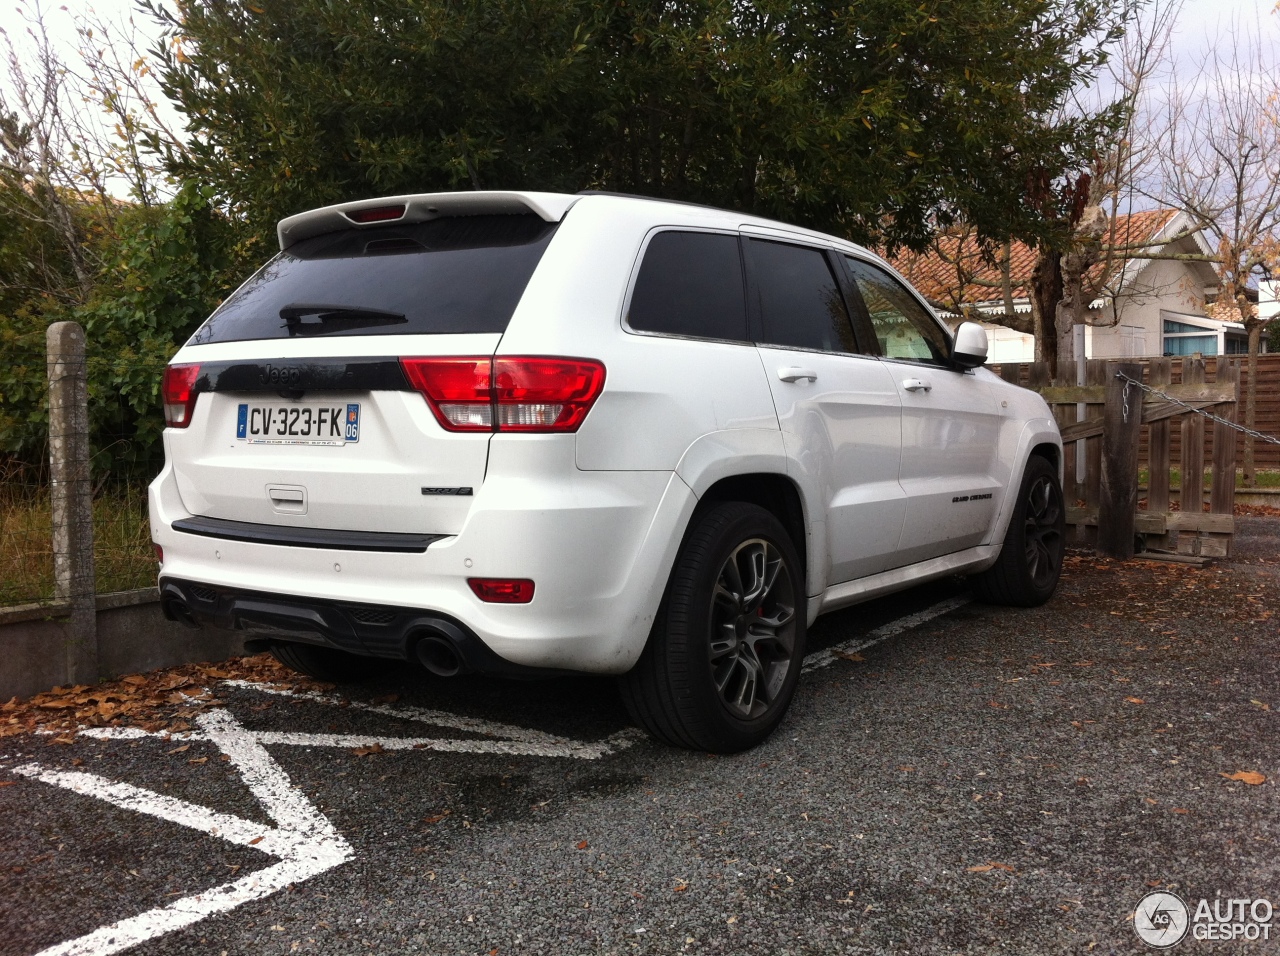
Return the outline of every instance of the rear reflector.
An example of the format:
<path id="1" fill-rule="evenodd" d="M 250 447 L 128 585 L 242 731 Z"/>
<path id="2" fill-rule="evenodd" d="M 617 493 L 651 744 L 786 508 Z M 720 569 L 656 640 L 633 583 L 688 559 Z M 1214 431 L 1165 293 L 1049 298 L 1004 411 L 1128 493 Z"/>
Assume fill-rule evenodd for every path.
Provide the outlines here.
<path id="1" fill-rule="evenodd" d="M 181 364 L 167 366 L 163 374 L 162 387 L 162 396 L 166 425 L 176 428 L 185 428 L 190 424 L 197 397 L 194 387 L 200 371 L 200 364 Z"/>
<path id="2" fill-rule="evenodd" d="M 153 547 L 156 559 L 158 564 L 163 565 L 164 558 L 162 546 L 153 542 Z"/>
<path id="3" fill-rule="evenodd" d="M 347 211 L 343 214 L 353 222 L 364 224 L 369 223 L 393 221 L 403 217 L 406 210 L 406 205 L 397 205 Z"/>
<path id="4" fill-rule="evenodd" d="M 479 599 L 487 603 L 523 604 L 531 602 L 534 592 L 534 581 L 527 579 L 503 579 L 469 578 L 468 584 Z"/>
<path id="5" fill-rule="evenodd" d="M 603 364 L 595 360 L 540 357 L 451 357 L 447 358 L 404 358 L 400 360 L 410 384 L 425 396 L 442 427 L 450 431 L 576 432 L 603 388 L 606 373 Z"/>

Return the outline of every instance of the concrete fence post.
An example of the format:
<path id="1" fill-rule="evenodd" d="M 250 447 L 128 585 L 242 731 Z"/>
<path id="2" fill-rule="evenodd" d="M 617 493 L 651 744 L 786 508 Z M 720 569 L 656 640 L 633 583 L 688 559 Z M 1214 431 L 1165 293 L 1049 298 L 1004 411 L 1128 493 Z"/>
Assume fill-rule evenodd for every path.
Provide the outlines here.
<path id="1" fill-rule="evenodd" d="M 49 431 L 52 532 L 56 599 L 67 606 L 70 614 L 66 632 L 65 657 L 66 681 L 77 684 L 94 684 L 98 677 L 92 496 L 89 450 L 85 331 L 78 323 L 66 321 L 50 324 L 46 335 L 49 390 Z"/>

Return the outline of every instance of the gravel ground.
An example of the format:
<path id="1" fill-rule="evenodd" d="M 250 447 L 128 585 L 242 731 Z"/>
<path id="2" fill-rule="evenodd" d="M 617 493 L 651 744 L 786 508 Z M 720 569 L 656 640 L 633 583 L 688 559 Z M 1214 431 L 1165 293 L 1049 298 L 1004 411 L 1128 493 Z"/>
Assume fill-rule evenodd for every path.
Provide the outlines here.
<path id="1" fill-rule="evenodd" d="M 350 861 L 289 889 L 140 944 L 135 954 L 434 953 L 1135 953 L 1148 951 L 1134 934 L 1130 917 L 1141 896 L 1157 887 L 1191 899 L 1280 897 L 1274 780 L 1279 772 L 1276 589 L 1280 566 L 1280 519 L 1242 518 L 1233 561 L 1202 570 L 1143 561 L 1120 565 L 1073 554 L 1058 596 L 1043 609 L 1013 610 L 969 604 L 805 676 L 789 718 L 769 742 L 749 753 L 727 758 L 672 750 L 643 739 L 601 759 L 409 750 L 355 754 L 350 748 L 270 746 L 272 757 L 355 850 Z M 263 854 L 10 772 L 23 763 L 87 771 L 268 825 L 271 821 L 233 767 L 207 742 L 92 740 L 63 744 L 24 735 L 0 740 L 0 954 L 32 954 L 112 922 L 261 869 Z M 594 743 L 629 726 L 611 681 L 582 679 L 521 683 L 462 678 L 447 682 L 400 671 L 346 692 L 356 703 L 399 694 L 392 708 L 416 705 Z M 481 732 L 433 729 L 381 713 L 224 687 L 218 694 L 250 730 L 482 739 Z M 964 591 L 960 582 L 944 582 L 825 617 L 811 631 L 811 650 L 846 641 Z M 1195 953 L 1280 951 L 1280 941 L 1217 943 L 1187 938 L 1177 949 Z M 1240 770 L 1262 773 L 1261 786 L 1225 779 Z"/>

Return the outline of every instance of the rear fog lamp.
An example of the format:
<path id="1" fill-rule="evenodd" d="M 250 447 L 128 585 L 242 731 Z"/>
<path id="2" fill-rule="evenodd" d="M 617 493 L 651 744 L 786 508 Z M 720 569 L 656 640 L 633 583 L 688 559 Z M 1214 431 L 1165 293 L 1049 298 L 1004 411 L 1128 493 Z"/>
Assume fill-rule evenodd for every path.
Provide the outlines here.
<path id="1" fill-rule="evenodd" d="M 481 601 L 488 603 L 524 604 L 531 602 L 534 592 L 534 581 L 527 579 L 506 579 L 468 578 L 468 584 Z"/>

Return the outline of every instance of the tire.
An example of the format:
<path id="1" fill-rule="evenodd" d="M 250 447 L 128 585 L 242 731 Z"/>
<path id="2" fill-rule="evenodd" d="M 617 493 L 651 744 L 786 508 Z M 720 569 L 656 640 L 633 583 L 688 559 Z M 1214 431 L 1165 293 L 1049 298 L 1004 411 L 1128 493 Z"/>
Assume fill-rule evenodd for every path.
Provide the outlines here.
<path id="1" fill-rule="evenodd" d="M 655 738 L 675 746 L 717 753 L 733 753 L 748 749 L 767 738 L 784 716 L 794 694 L 803 661 L 806 633 L 804 580 L 796 550 L 783 526 L 772 514 L 755 505 L 735 502 L 715 505 L 699 517 L 685 536 L 647 645 L 636 667 L 620 679 L 622 697 L 632 718 Z"/>
<path id="2" fill-rule="evenodd" d="M 1022 607 L 1034 607 L 1045 603 L 1054 593 L 1061 573 L 1065 548 L 1065 508 L 1061 486 L 1056 469 L 1044 458 L 1034 454 L 1028 461 L 999 557 L 991 568 L 971 578 L 975 596 L 985 603 Z"/>
<path id="3" fill-rule="evenodd" d="M 297 643 L 278 643 L 271 646 L 270 653 L 280 663 L 297 672 L 321 681 L 332 683 L 351 683 L 366 679 L 382 668 L 380 661 L 329 648 Z"/>

